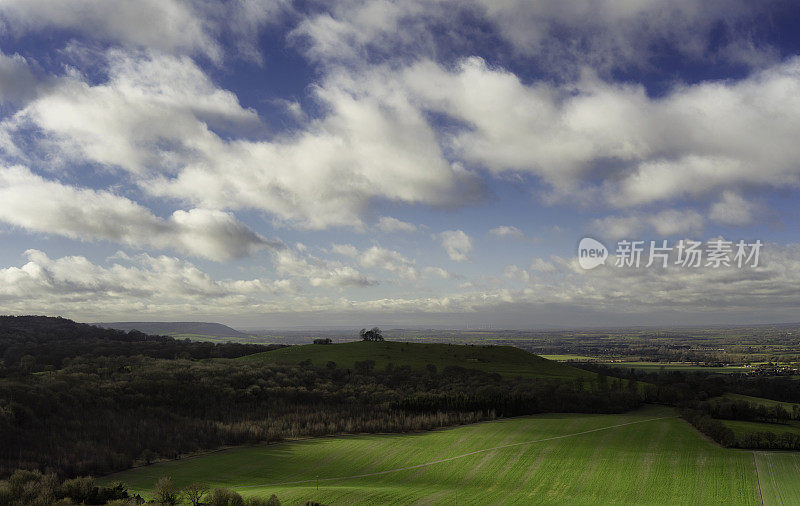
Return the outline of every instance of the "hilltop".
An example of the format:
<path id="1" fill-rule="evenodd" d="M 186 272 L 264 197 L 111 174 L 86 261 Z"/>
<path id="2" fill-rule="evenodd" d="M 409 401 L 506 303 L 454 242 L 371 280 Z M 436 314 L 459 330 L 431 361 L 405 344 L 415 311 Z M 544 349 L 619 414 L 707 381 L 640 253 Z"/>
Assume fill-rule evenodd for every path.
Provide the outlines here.
<path id="1" fill-rule="evenodd" d="M 139 355 L 152 358 L 167 359 L 182 358 L 186 359 L 233 358 L 248 354 L 266 351 L 277 345 L 265 345 L 234 343 L 195 342 L 162 335 L 150 335 L 137 330 L 127 331 L 78 323 L 68 319 L 39 316 L 0 316 L 0 377 L 21 372 L 42 371 L 62 367 L 66 359 L 78 357 L 131 357 Z"/>
<path id="2" fill-rule="evenodd" d="M 356 362 L 374 360 L 376 370 L 384 369 L 391 363 L 394 367 L 408 366 L 414 369 L 423 369 L 430 364 L 441 370 L 450 366 L 455 366 L 513 377 L 593 378 L 594 374 L 568 365 L 550 361 L 513 346 L 472 345 L 455 345 L 451 344 L 395 342 L 391 341 L 373 342 L 358 341 L 354 342 L 322 345 L 316 344 L 292 346 L 242 357 L 238 360 L 286 364 L 298 364 L 309 360 L 313 366 L 324 367 L 331 361 L 341 368 L 353 368 Z"/>
<path id="3" fill-rule="evenodd" d="M 102 327 L 127 331 L 136 330 L 148 334 L 167 335 L 177 337 L 190 337 L 194 336 L 203 337 L 211 337 L 250 338 L 248 334 L 240 332 L 223 324 L 210 322 L 103 322 L 93 324 Z"/>

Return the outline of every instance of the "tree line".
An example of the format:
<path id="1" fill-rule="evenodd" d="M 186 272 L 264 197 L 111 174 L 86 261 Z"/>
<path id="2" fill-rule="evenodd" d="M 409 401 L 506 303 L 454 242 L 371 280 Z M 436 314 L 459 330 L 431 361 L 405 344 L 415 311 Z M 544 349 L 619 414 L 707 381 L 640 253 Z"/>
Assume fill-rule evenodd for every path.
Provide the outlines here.
<path id="1" fill-rule="evenodd" d="M 4 377 L 62 368 L 66 360 L 75 357 L 132 356 L 140 355 L 153 358 L 168 359 L 182 358 L 186 359 L 233 358 L 274 349 L 282 345 L 266 345 L 235 343 L 217 343 L 180 340 L 167 336 L 148 335 L 135 330 L 127 332 L 113 329 L 107 329 L 79 323 L 66 319 L 35 316 L 0 316 L 0 377 Z"/>

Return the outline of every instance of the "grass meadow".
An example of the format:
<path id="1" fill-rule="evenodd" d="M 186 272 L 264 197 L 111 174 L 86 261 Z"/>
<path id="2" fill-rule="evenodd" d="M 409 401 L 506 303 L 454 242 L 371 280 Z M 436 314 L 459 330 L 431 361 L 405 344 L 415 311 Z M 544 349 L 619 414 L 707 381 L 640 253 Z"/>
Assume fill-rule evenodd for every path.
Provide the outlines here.
<path id="1" fill-rule="evenodd" d="M 235 448 L 129 470 L 104 478 L 105 483 L 120 480 L 146 496 L 158 477 L 170 476 L 180 487 L 199 480 L 213 487 L 229 487 L 246 496 L 276 494 L 284 504 L 299 504 L 308 499 L 330 504 L 536 504 L 760 504 L 760 493 L 768 505 L 800 501 L 798 462 L 796 454 L 756 453 L 722 448 L 708 441 L 681 419 L 670 408 L 650 407 L 620 415 L 550 414 L 495 421 L 423 433 L 398 435 L 356 435 L 313 439 L 279 444 Z M 755 462 L 763 477 L 769 468 L 769 478 L 758 487 Z"/>
<path id="2" fill-rule="evenodd" d="M 335 362 L 339 368 L 353 368 L 356 361 L 374 360 L 376 369 L 385 369 L 390 363 L 394 366 L 409 366 L 414 369 L 423 369 L 429 364 L 434 365 L 440 370 L 448 366 L 458 366 L 512 377 L 517 376 L 521 377 L 594 378 L 596 374 L 564 364 L 547 360 L 518 348 L 507 346 L 477 345 L 457 345 L 430 343 L 384 342 L 359 342 L 354 342 L 323 345 L 308 345 L 292 346 L 238 358 L 242 361 L 261 361 L 274 363 L 295 364 L 308 360 L 315 366 L 324 367 L 329 362 Z"/>

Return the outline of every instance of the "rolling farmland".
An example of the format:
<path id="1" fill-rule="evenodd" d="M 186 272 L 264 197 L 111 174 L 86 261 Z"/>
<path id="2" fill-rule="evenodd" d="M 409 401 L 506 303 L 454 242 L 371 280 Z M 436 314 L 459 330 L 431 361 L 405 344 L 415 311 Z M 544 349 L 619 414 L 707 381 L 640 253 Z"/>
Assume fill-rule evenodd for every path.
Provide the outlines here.
<path id="1" fill-rule="evenodd" d="M 144 495 L 159 477 L 169 475 L 181 487 L 199 479 L 214 487 L 231 487 L 246 496 L 276 494 L 284 503 L 295 504 L 311 499 L 328 504 L 412 503 L 479 504 L 505 499 L 507 503 L 636 504 L 760 504 L 753 454 L 748 451 L 724 449 L 709 442 L 667 408 L 651 407 L 622 415 L 550 414 L 496 421 L 419 434 L 395 435 L 358 435 L 315 439 L 274 445 L 244 447 L 138 468 L 106 477 L 105 482 L 120 480 Z M 766 504 L 773 504 L 773 497 L 800 499 L 800 490 L 784 486 L 784 481 L 797 480 L 790 467 L 798 462 L 794 454 L 780 454 L 780 460 L 773 461 L 772 454 L 758 454 L 759 472 L 772 465 L 771 481 L 761 484 Z"/>

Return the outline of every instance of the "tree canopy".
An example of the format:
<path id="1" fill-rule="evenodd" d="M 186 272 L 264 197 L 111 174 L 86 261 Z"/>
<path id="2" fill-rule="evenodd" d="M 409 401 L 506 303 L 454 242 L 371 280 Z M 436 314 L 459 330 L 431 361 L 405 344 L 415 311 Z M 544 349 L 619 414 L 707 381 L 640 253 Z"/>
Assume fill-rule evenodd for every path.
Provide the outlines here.
<path id="1" fill-rule="evenodd" d="M 383 341 L 384 339 L 382 335 L 381 331 L 378 327 L 374 327 L 369 330 L 363 329 L 358 333 L 363 341 Z"/>

